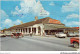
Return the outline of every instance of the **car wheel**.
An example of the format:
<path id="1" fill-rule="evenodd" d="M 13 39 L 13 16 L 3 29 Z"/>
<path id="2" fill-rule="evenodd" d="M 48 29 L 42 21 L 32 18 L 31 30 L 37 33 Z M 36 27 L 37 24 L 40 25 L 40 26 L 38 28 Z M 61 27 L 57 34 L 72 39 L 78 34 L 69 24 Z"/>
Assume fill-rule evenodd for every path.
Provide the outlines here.
<path id="1" fill-rule="evenodd" d="M 64 38 L 66 38 L 65 36 Z"/>
<path id="2" fill-rule="evenodd" d="M 59 38 L 59 36 L 56 37 Z"/>
<path id="3" fill-rule="evenodd" d="M 56 38 L 56 35 L 55 36 Z"/>
<path id="4" fill-rule="evenodd" d="M 58 37 L 57 35 L 56 37 Z"/>
<path id="5" fill-rule="evenodd" d="M 79 44 L 76 42 L 73 43 L 74 48 L 79 48 Z"/>

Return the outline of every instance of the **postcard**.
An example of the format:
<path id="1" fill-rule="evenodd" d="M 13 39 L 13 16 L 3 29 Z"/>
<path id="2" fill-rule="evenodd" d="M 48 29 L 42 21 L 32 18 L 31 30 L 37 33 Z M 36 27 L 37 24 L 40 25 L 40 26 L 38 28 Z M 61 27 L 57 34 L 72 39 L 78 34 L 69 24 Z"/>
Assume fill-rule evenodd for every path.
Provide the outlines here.
<path id="1" fill-rule="evenodd" d="M 25 52 L 30 51 L 47 51 L 45 52 L 53 51 L 51 52 L 60 51 L 71 51 L 75 52 L 74 51 L 78 52 L 79 50 L 79 42 L 80 44 L 79 39 L 80 39 L 79 36 L 79 30 L 80 32 L 79 27 L 79 0 L 1 0 L 0 3 L 0 51 L 27 51 Z M 65 54 L 65 52 L 62 52 L 62 54 Z"/>

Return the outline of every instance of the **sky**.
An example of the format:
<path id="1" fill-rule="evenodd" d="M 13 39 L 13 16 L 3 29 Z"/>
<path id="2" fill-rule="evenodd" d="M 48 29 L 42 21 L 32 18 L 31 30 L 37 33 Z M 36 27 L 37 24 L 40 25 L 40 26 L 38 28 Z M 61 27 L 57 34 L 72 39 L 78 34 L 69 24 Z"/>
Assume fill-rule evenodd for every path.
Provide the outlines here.
<path id="1" fill-rule="evenodd" d="M 0 3 L 1 3 L 0 7 L 1 5 L 0 14 L 1 17 L 0 18 L 1 19 L 0 24 L 1 24 L 0 29 L 3 29 L 8 28 L 12 26 L 21 24 L 21 21 L 24 23 L 28 22 L 33 21 L 35 20 L 35 16 L 38 16 L 38 19 L 41 19 L 46 17 L 50 17 L 54 19 L 62 21 L 60 22 L 66 25 L 64 26 L 71 27 L 78 27 L 79 25 L 79 1 L 77 0 L 72 0 L 64 1 L 60 1 L 56 0 L 58 1 L 53 0 L 49 0 L 51 1 L 47 0 L 48 1 L 43 0 L 22 0 L 18 1 L 14 0 L 15 1 L 11 0 L 6 0 L 8 1 L 1 0 Z"/>

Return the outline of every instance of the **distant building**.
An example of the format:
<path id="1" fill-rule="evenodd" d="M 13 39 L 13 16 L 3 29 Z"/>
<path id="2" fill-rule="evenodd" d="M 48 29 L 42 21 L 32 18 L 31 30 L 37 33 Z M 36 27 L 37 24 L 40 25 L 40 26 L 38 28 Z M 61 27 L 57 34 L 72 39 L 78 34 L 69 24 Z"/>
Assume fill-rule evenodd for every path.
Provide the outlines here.
<path id="1" fill-rule="evenodd" d="M 47 17 L 42 19 L 38 19 L 38 17 L 35 17 L 35 21 L 30 21 L 32 22 L 25 23 L 11 27 L 5 30 L 4 29 L 4 33 L 8 33 L 19 32 L 25 35 L 32 33 L 34 35 L 42 35 L 40 36 L 45 35 L 54 35 L 56 31 L 57 32 L 66 32 L 68 29 L 68 31 L 72 30 L 76 30 L 75 29 L 68 27 L 67 27 L 62 23 L 58 20 L 50 18 L 51 17 Z"/>

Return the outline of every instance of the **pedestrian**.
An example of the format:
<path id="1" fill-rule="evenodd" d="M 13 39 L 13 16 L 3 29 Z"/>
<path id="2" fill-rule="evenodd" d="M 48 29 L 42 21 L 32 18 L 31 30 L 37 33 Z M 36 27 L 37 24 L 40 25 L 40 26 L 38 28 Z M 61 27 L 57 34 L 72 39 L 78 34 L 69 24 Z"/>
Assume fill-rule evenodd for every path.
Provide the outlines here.
<path id="1" fill-rule="evenodd" d="M 32 37 L 32 32 L 30 32 L 30 36 Z"/>

